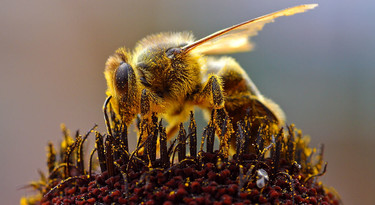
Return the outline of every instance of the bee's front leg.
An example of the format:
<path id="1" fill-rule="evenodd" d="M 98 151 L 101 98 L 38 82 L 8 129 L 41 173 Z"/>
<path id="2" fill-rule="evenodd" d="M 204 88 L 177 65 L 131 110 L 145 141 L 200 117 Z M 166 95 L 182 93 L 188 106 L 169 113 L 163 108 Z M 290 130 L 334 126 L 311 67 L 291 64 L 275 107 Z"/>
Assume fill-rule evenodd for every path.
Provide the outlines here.
<path id="1" fill-rule="evenodd" d="M 145 89 L 142 90 L 141 101 L 141 107 L 140 105 L 141 114 L 142 118 L 147 118 L 151 114 L 150 111 L 150 97 L 148 91 Z"/>

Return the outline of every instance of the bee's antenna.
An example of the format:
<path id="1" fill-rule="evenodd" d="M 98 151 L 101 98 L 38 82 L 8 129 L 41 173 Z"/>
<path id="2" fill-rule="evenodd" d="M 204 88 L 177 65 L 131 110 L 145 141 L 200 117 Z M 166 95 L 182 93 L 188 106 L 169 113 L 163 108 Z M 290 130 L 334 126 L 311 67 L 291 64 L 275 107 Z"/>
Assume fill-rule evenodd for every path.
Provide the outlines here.
<path id="1" fill-rule="evenodd" d="M 107 132 L 111 137 L 112 135 L 112 131 L 111 129 L 109 120 L 107 111 L 107 107 L 109 102 L 112 97 L 113 96 L 108 96 L 105 101 L 103 107 L 104 117 L 106 125 L 107 131 Z"/>

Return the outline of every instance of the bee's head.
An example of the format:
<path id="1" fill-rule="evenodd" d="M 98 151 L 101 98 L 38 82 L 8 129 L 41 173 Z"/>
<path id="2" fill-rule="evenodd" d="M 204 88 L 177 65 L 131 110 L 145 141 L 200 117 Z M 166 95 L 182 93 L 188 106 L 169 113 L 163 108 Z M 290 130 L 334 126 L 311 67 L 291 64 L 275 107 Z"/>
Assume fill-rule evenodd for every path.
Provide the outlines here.
<path id="1" fill-rule="evenodd" d="M 109 57 L 106 63 L 106 67 L 104 72 L 107 83 L 107 95 L 112 96 L 118 100 L 111 100 L 112 107 L 113 105 L 115 109 L 120 107 L 122 107 L 115 103 L 123 102 L 127 102 L 128 96 L 134 96 L 139 97 L 139 89 L 140 85 L 134 68 L 132 60 L 132 56 L 129 51 L 124 48 L 119 48 L 115 53 L 115 54 Z"/>
<path id="2" fill-rule="evenodd" d="M 198 62 L 198 57 L 184 52 L 181 48 L 194 40 L 190 33 L 163 33 L 155 35 L 149 36 L 139 42 L 134 53 L 135 62 L 140 80 L 141 83 L 156 95 L 162 98 L 175 98 L 184 97 L 187 93 L 191 92 L 200 81 L 200 68 Z"/>

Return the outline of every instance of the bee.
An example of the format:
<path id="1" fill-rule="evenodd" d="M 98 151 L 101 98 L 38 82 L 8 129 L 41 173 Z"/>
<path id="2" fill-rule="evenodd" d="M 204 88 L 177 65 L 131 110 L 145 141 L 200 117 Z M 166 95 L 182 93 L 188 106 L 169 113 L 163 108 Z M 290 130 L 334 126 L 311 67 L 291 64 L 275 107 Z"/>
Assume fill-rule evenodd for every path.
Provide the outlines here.
<path id="1" fill-rule="evenodd" d="M 145 118 L 151 117 L 151 113 L 156 113 L 168 121 L 167 135 L 170 139 L 178 128 L 179 124 L 187 119 L 190 112 L 197 106 L 205 110 L 224 109 L 233 122 L 241 120 L 249 107 L 254 108 L 258 116 L 266 116 L 281 127 L 285 121 L 285 115 L 277 104 L 262 95 L 241 66 L 232 57 L 214 57 L 209 55 L 250 51 L 254 47 L 249 38 L 256 35 L 263 27 L 267 23 L 271 22 L 278 17 L 291 15 L 304 12 L 317 6 L 317 4 L 308 4 L 285 9 L 244 22 L 219 31 L 201 39 L 195 41 L 193 36 L 190 32 L 168 33 L 161 33 L 148 36 L 138 42 L 133 52 L 123 47 L 116 50 L 114 55 L 108 58 L 104 72 L 108 88 L 106 92 L 108 96 L 112 96 L 111 105 L 122 122 L 129 126 L 139 113 Z"/>

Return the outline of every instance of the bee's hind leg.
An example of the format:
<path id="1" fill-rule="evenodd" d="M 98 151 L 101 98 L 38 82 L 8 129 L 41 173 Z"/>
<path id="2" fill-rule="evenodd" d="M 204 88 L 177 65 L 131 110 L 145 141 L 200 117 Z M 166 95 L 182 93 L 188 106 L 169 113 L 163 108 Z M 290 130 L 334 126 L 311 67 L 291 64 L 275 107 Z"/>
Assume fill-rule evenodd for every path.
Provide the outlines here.
<path id="1" fill-rule="evenodd" d="M 221 58 L 209 58 L 207 62 L 208 68 L 209 71 L 218 73 L 223 82 L 223 89 L 225 93 L 225 110 L 230 117 L 235 131 L 238 129 L 238 122 L 243 122 L 247 114 L 250 118 L 252 127 L 251 132 L 251 136 L 256 136 L 259 128 L 263 125 L 267 124 L 270 126 L 275 127 L 275 131 L 278 131 L 277 126 L 281 126 L 285 121 L 285 117 L 282 111 L 277 104 L 261 95 L 257 88 L 245 71 L 233 58 L 227 57 L 223 57 Z M 231 140 L 231 146 L 232 152 L 235 148 L 236 138 L 234 134 Z M 255 138 L 252 138 L 250 142 L 255 143 Z M 252 146 L 249 150 L 254 151 Z"/>

